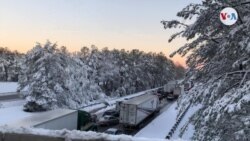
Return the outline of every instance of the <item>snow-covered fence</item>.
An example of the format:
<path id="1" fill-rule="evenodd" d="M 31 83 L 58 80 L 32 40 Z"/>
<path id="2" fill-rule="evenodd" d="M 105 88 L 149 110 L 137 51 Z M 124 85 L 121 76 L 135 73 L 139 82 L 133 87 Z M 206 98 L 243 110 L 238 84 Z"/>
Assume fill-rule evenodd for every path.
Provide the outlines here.
<path id="1" fill-rule="evenodd" d="M 166 141 L 168 140 L 164 139 L 150 139 L 134 137 L 126 135 L 110 135 L 102 133 L 91 132 L 86 132 L 74 130 L 73 131 L 65 130 L 48 130 L 44 129 L 26 128 L 11 128 L 6 126 L 2 126 L 1 128 L 0 126 L 0 141 L 108 141 L 106 140 L 115 141 Z"/>

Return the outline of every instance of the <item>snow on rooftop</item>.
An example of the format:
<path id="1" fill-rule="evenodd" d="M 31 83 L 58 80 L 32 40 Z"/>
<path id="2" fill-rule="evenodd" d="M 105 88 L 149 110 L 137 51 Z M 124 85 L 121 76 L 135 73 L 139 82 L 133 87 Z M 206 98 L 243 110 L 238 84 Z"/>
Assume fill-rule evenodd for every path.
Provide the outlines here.
<path id="1" fill-rule="evenodd" d="M 126 104 L 135 104 L 133 105 L 141 104 L 141 103 L 153 98 L 155 97 L 157 97 L 151 94 L 146 94 L 148 95 L 142 95 L 128 100 L 123 103 Z"/>
<path id="2" fill-rule="evenodd" d="M 109 128 L 107 131 L 115 132 L 119 129 L 114 128 Z"/>
<path id="3" fill-rule="evenodd" d="M 57 109 L 49 111 L 39 112 L 27 112 L 23 111 L 23 106 L 13 106 L 15 107 L 4 108 L 0 108 L 0 125 L 5 125 L 26 126 L 30 126 L 46 121 L 71 113 L 75 111 L 76 110 L 61 109 Z"/>
<path id="4" fill-rule="evenodd" d="M 0 125 L 3 125 L 13 123 L 13 122 L 21 119 L 32 115 L 37 113 L 33 113 L 25 112 L 23 110 L 23 106 L 16 106 L 14 107 L 4 108 L 0 108 Z"/>
<path id="5" fill-rule="evenodd" d="M 78 111 L 74 110 L 64 109 L 56 109 L 54 110 L 47 111 L 43 112 L 40 112 L 35 114 L 21 119 L 9 124 L 8 125 L 16 127 L 34 127 L 42 123 L 58 118 Z"/>

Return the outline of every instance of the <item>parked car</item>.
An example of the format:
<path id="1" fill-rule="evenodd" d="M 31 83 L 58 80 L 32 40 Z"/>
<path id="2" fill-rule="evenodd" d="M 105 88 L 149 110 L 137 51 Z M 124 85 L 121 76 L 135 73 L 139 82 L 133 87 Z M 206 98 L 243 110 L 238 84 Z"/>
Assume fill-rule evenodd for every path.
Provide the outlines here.
<path id="1" fill-rule="evenodd" d="M 108 129 L 103 133 L 105 133 L 113 135 L 119 135 L 123 133 L 121 130 L 114 128 L 110 128 Z"/>
<path id="2" fill-rule="evenodd" d="M 157 93 L 164 94 L 164 89 L 162 88 L 158 88 Z"/>
<path id="3" fill-rule="evenodd" d="M 154 93 L 153 94 L 157 96 L 158 96 L 159 100 L 163 100 L 161 99 L 165 98 L 165 95 L 160 93 L 156 93 L 158 92 Z"/>
<path id="4" fill-rule="evenodd" d="M 112 116 L 108 115 L 104 115 L 106 116 L 101 117 L 98 122 L 98 125 L 103 126 L 114 125 L 119 124 L 119 118 L 117 117 Z"/>
<path id="5" fill-rule="evenodd" d="M 103 116 L 107 116 L 105 115 L 110 116 L 119 117 L 119 112 L 115 110 L 107 110 L 109 111 L 105 111 L 103 114 Z"/>
<path id="6" fill-rule="evenodd" d="M 176 98 L 173 94 L 168 94 L 167 96 L 167 100 L 171 100 L 170 101 L 177 99 Z"/>

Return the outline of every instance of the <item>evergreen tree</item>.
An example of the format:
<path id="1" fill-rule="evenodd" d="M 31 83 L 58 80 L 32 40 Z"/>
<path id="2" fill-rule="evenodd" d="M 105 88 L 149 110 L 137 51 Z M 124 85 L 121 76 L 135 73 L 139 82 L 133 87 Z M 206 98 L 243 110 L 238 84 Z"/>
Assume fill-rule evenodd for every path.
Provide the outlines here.
<path id="1" fill-rule="evenodd" d="M 249 112 L 250 96 L 249 90 L 250 90 L 249 80 L 250 82 L 250 76 L 243 77 L 243 74 L 230 75 L 226 75 L 227 73 L 238 70 L 245 71 L 249 71 L 250 61 L 250 40 L 249 36 L 250 26 L 250 2 L 243 0 L 237 1 L 229 0 L 225 1 L 213 0 L 209 1 L 203 1 L 199 4 L 190 4 L 178 13 L 176 14 L 185 21 L 191 18 L 194 23 L 188 24 L 176 20 L 168 21 L 162 21 L 165 28 L 176 28 L 180 27 L 181 30 L 172 36 L 169 40 L 170 42 L 177 37 L 182 37 L 191 41 L 178 49 L 172 55 L 178 54 L 185 55 L 189 53 L 191 54 L 187 56 L 187 63 L 189 68 L 188 77 L 191 78 L 195 78 L 197 83 L 202 82 L 195 86 L 187 95 L 183 95 L 179 100 L 181 107 L 184 107 L 191 102 L 192 105 L 201 104 L 204 106 L 190 119 L 190 124 L 195 124 L 195 133 L 192 139 L 195 140 L 220 140 L 224 141 L 245 140 L 250 140 L 249 124 L 250 118 Z M 235 25 L 229 26 L 223 25 L 219 19 L 220 11 L 226 7 L 233 7 L 238 11 L 239 19 Z"/>

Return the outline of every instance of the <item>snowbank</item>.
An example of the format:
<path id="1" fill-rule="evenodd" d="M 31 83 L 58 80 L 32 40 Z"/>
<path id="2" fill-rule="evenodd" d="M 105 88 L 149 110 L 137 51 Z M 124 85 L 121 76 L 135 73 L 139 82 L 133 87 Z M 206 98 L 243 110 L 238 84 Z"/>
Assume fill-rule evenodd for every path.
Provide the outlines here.
<path id="1" fill-rule="evenodd" d="M 18 83 L 16 82 L 0 82 L 0 96 L 2 92 L 3 93 L 16 92 L 18 87 Z"/>
<path id="2" fill-rule="evenodd" d="M 100 140 L 119 141 L 168 141 L 165 139 L 151 139 L 134 137 L 126 135 L 110 135 L 103 133 L 98 133 L 90 131 L 88 132 L 79 131 L 75 130 L 71 131 L 67 130 L 48 130 L 44 129 L 26 128 L 11 128 L 7 126 L 0 126 L 0 133 L 4 133 L 6 135 L 2 135 L 0 138 L 4 138 L 9 132 L 13 137 L 16 134 L 28 135 L 27 138 L 31 136 L 32 135 L 39 135 L 31 138 L 41 138 L 41 136 L 44 136 L 51 137 L 51 141 L 54 138 L 61 138 L 67 140 L 75 139 L 86 140 L 92 140 L 92 141 L 96 140 Z M 180 140 L 174 140 L 177 141 L 182 141 Z"/>

